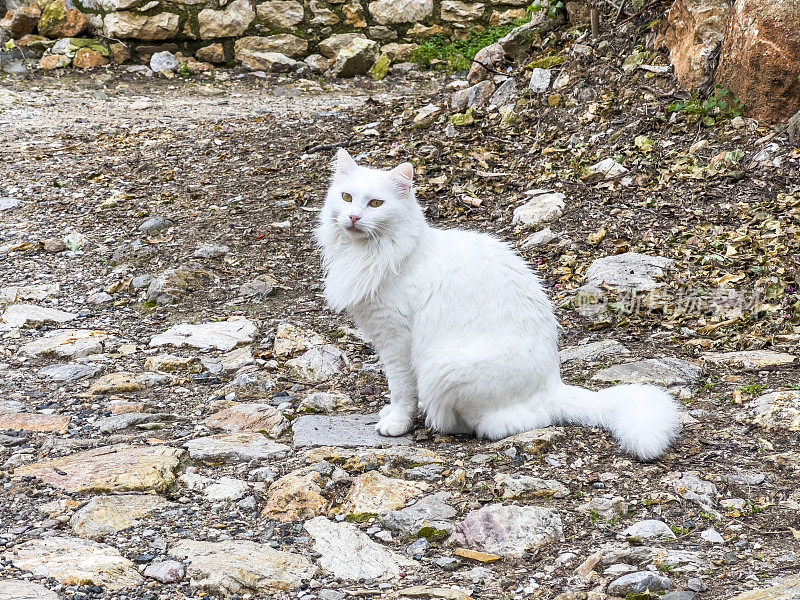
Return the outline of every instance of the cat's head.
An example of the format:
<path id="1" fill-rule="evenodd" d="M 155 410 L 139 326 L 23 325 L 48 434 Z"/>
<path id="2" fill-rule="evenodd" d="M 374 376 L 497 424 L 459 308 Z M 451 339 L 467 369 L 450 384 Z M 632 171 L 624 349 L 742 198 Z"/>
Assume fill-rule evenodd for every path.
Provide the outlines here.
<path id="1" fill-rule="evenodd" d="M 333 177 L 321 215 L 321 226 L 340 241 L 368 242 L 387 236 L 395 235 L 412 224 L 424 219 L 413 192 L 413 166 L 409 163 L 403 163 L 389 171 L 373 169 L 357 165 L 345 149 L 339 149 L 333 165 Z"/>

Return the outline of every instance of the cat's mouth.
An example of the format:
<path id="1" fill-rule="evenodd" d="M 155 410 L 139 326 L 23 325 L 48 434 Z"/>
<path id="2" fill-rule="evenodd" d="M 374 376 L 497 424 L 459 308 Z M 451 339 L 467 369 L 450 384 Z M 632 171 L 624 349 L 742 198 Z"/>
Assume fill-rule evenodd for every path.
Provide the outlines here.
<path id="1" fill-rule="evenodd" d="M 351 225 L 345 227 L 346 230 L 351 233 L 356 234 L 365 234 L 366 232 L 355 224 L 351 224 Z"/>

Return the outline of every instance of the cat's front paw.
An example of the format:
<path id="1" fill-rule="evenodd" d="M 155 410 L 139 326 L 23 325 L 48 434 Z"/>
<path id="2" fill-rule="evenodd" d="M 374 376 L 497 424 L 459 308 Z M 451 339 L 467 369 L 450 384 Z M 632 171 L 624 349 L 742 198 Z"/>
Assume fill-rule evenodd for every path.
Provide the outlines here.
<path id="1" fill-rule="evenodd" d="M 384 410 L 381 411 L 381 417 L 376 425 L 376 430 L 380 435 L 392 437 L 400 436 L 411 431 L 413 424 L 413 418 L 396 410 Z"/>

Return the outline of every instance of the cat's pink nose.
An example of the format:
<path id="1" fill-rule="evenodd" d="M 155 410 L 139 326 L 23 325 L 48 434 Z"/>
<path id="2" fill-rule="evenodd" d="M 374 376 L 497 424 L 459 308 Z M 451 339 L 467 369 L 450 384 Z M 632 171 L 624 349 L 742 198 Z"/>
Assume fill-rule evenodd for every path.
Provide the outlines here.
<path id="1" fill-rule="evenodd" d="M 357 222 L 361 219 L 361 216 L 353 214 L 352 213 L 349 217 L 351 221 L 351 226 L 355 226 Z"/>

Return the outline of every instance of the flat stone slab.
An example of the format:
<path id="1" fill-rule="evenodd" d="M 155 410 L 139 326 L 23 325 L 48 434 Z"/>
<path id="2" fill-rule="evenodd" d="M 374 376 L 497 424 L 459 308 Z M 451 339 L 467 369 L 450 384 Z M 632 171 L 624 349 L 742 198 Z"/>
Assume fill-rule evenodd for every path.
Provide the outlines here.
<path id="1" fill-rule="evenodd" d="M 317 571 L 316 567 L 302 555 L 276 550 L 265 544 L 242 540 L 232 540 L 221 542 L 198 541 L 186 539 L 179 542 L 167 552 L 171 557 L 189 561 L 185 575 L 191 579 L 191 586 L 226 596 L 234 594 L 250 594 L 254 592 L 258 595 L 279 591 L 288 591 L 301 585 L 302 581 L 313 578 Z"/>
<path id="2" fill-rule="evenodd" d="M 40 338 L 22 346 L 18 352 L 19 355 L 32 358 L 42 355 L 54 355 L 62 358 L 73 359 L 103 352 L 103 343 L 109 337 L 106 332 L 81 329 L 65 329 L 49 332 Z"/>
<path id="3" fill-rule="evenodd" d="M 670 267 L 675 260 L 662 257 L 652 256 L 639 253 L 630 252 L 622 254 L 609 256 L 595 260 L 586 272 L 586 287 L 601 288 L 604 284 L 609 287 L 631 291 L 647 291 L 655 289 L 663 285 L 654 279 L 663 276 L 664 270 Z"/>
<path id="4" fill-rule="evenodd" d="M 767 429 L 782 429 L 790 431 L 800 431 L 800 391 L 789 390 L 769 393 L 756 398 L 748 407 L 755 423 Z"/>
<path id="5" fill-rule="evenodd" d="M 59 600 L 58 595 L 54 592 L 41 585 L 32 582 L 20 580 L 5 580 L 0 582 L 0 600 Z"/>
<path id="6" fill-rule="evenodd" d="M 68 363 L 66 364 L 60 364 L 52 365 L 42 368 L 39 372 L 40 376 L 56 381 L 73 381 L 88 377 L 92 377 L 98 374 L 102 370 L 102 366 L 87 364 Z"/>
<path id="7" fill-rule="evenodd" d="M 17 412 L 19 413 L 0 413 L 0 430 L 6 430 L 36 432 L 48 433 L 52 432 L 61 434 L 66 433 L 71 420 L 70 416 L 51 414 Z"/>
<path id="8" fill-rule="evenodd" d="M 711 364 L 732 365 L 739 366 L 749 370 L 756 370 L 760 368 L 790 364 L 798 360 L 794 354 L 777 352 L 769 350 L 751 350 L 749 351 L 741 351 L 718 353 L 704 353 L 701 358 L 706 362 Z"/>
<path id="9" fill-rule="evenodd" d="M 602 358 L 614 356 L 627 355 L 631 352 L 622 344 L 615 340 L 601 340 L 601 341 L 580 345 L 563 348 L 559 353 L 560 363 L 565 364 L 573 362 L 589 362 L 596 361 Z"/>
<path id="10" fill-rule="evenodd" d="M 290 447 L 273 441 L 259 433 L 233 433 L 196 438 L 187 442 L 184 446 L 189 452 L 191 459 L 212 461 L 216 460 L 225 461 L 235 461 L 266 460 L 285 457 Z"/>
<path id="11" fill-rule="evenodd" d="M 233 317 L 224 321 L 211 322 L 199 324 L 180 324 L 170 328 L 166 332 L 154 336 L 149 343 L 150 347 L 171 346 L 180 347 L 189 346 L 207 350 L 214 349 L 225 351 L 230 351 L 239 344 L 252 342 L 257 326 L 250 320 L 239 317 Z"/>
<path id="12" fill-rule="evenodd" d="M 176 481 L 175 473 L 185 452 L 182 450 L 165 446 L 134 446 L 119 444 L 80 452 L 60 458 L 41 461 L 20 467 L 15 470 L 15 476 L 34 476 L 46 483 L 70 492 L 88 492 L 103 493 L 133 491 L 163 491 Z"/>
<path id="13" fill-rule="evenodd" d="M 386 548 L 372 540 L 351 523 L 336 523 L 322 516 L 318 516 L 306 522 L 304 527 L 314 541 L 314 550 L 321 555 L 318 562 L 325 570 L 342 579 L 355 580 L 381 578 L 397 578 L 403 570 L 415 569 L 415 562 Z"/>
<path id="14" fill-rule="evenodd" d="M 32 540 L 18 545 L 2 555 L 16 567 L 39 577 L 53 578 L 63 585 L 96 585 L 112 590 L 119 590 L 139 586 L 143 581 L 134 564 L 120 554 L 118 550 L 108 545 L 72 537 L 52 537 L 48 538 Z"/>
<path id="15" fill-rule="evenodd" d="M 0 318 L 8 326 L 14 328 L 19 328 L 27 325 L 34 326 L 39 326 L 46 323 L 64 324 L 75 319 L 79 315 L 57 309 L 30 304 L 12 304 L 5 310 Z"/>
<path id="16" fill-rule="evenodd" d="M 0 212 L 17 208 L 21 205 L 21 201 L 17 198 L 13 197 L 0 197 Z"/>
<path id="17" fill-rule="evenodd" d="M 408 445 L 412 443 L 412 439 L 410 435 L 395 437 L 386 437 L 377 433 L 375 426 L 379 419 L 378 414 L 355 414 L 334 416 L 322 415 L 308 415 L 299 417 L 292 422 L 293 438 L 294 447 L 334 446 L 339 447 L 377 447 L 399 445 Z"/>
<path id="18" fill-rule="evenodd" d="M 649 359 L 611 366 L 600 371 L 592 377 L 592 381 L 611 383 L 632 383 L 657 385 L 679 395 L 683 398 L 691 397 L 694 393 L 702 373 L 702 369 L 699 365 L 675 358 L 664 358 L 662 359 Z"/>
<path id="19" fill-rule="evenodd" d="M 70 524 L 74 533 L 83 538 L 100 539 L 107 535 L 113 534 L 138 524 L 138 519 L 171 505 L 166 499 L 160 496 L 147 494 L 123 494 L 93 497 L 86 505 L 72 515 Z"/>

